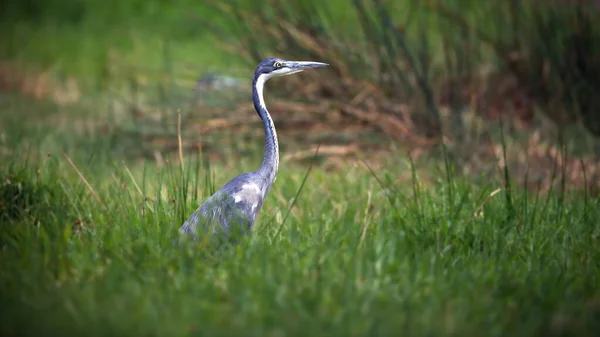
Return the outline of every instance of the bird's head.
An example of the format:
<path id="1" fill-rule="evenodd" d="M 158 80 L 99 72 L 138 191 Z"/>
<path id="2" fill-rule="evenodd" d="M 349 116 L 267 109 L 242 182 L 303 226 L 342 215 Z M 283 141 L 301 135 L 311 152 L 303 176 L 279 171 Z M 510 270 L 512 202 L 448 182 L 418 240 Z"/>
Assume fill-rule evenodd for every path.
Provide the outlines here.
<path id="1" fill-rule="evenodd" d="M 306 69 L 313 68 L 323 67 L 329 65 L 326 63 L 306 61 L 287 61 L 282 59 L 276 58 L 268 58 L 260 62 L 256 70 L 256 76 L 266 75 L 265 76 L 267 80 L 272 77 L 289 75 L 300 72 Z"/>

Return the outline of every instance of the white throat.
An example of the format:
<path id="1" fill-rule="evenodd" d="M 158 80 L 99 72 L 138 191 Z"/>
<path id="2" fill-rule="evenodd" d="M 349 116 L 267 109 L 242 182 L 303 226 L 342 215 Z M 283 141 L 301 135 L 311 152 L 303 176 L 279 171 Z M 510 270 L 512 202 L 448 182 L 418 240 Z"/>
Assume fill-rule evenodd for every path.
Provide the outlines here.
<path id="1" fill-rule="evenodd" d="M 260 74 L 256 81 L 256 92 L 260 107 L 266 112 L 262 117 L 265 130 L 265 147 L 266 155 L 269 156 L 272 161 L 272 172 L 270 172 L 269 180 L 274 181 L 278 170 L 279 160 L 279 152 L 277 135 L 273 121 L 265 104 L 263 93 L 265 82 L 270 78 L 279 75 L 272 72 L 271 74 Z M 268 160 L 267 157 L 264 158 Z"/>
<path id="2" fill-rule="evenodd" d="M 264 86 L 267 80 L 271 78 L 274 75 L 266 74 L 261 74 L 257 79 L 256 84 L 256 88 L 260 106 L 265 109 L 266 109 L 266 107 L 263 95 Z"/>

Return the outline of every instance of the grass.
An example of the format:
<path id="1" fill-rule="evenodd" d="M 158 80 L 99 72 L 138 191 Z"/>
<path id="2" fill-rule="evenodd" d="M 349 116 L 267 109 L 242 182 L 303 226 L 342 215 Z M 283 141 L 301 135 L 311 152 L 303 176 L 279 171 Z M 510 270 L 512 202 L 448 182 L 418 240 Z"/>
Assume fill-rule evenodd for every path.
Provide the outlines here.
<path id="1" fill-rule="evenodd" d="M 2 335 L 154 335 L 158 336 L 211 335 L 279 336 L 298 335 L 393 335 L 400 331 L 409 336 L 492 335 L 564 335 L 591 336 L 597 331 L 600 311 L 599 276 L 600 205 L 598 199 L 579 193 L 539 195 L 534 191 L 514 190 L 507 197 L 504 184 L 484 178 L 454 177 L 452 167 L 440 166 L 432 181 L 423 181 L 424 167 L 412 165 L 399 154 L 373 173 L 363 165 L 349 165 L 340 171 L 326 172 L 316 167 L 307 176 L 307 169 L 285 161 L 254 232 L 237 246 L 216 255 L 196 246 L 173 244 L 178 227 L 201 200 L 235 174 L 258 166 L 260 158 L 234 160 L 232 166 L 212 162 L 210 169 L 193 155 L 186 155 L 183 172 L 175 156 L 161 168 L 149 161 L 130 160 L 111 151 L 110 146 L 83 132 L 61 137 L 52 127 L 26 127 L 27 123 L 4 124 L 1 147 L 14 152 L 3 156 L 1 171 L 1 279 Z M 2 120 L 36 110 L 41 115 L 57 107 L 22 103 L 18 98 L 2 96 Z M 286 213 L 306 177 L 306 181 L 287 219 Z M 394 182 L 410 173 L 413 178 Z M 67 147 L 67 138 L 78 146 Z"/>
<path id="2" fill-rule="evenodd" d="M 123 129 L 142 130 L 138 122 L 120 119 L 101 133 L 97 123 L 106 124 L 106 104 L 61 106 L 0 94 L 0 116 L 0 331 L 1 335 L 136 335 L 181 336 L 396 335 L 399 331 L 409 336 L 529 336 L 534 335 L 593 336 L 600 326 L 600 248 L 600 200 L 587 192 L 556 189 L 543 194 L 485 176 L 459 176 L 453 162 L 412 162 L 399 152 L 373 169 L 359 162 L 328 172 L 316 165 L 311 169 L 282 159 L 281 171 L 252 234 L 235 247 L 216 253 L 195 245 L 174 245 L 178 227 L 203 199 L 236 174 L 258 167 L 263 142 L 255 137 L 234 141 L 224 161 L 208 160 L 204 153 L 186 152 L 182 166 L 176 152 L 163 162 L 131 153 L 146 144 L 123 136 Z M 57 0 L 43 20 L 6 23 L 2 36 L 7 45 L 1 57 L 34 64 L 98 85 L 107 67 L 117 68 L 105 87 L 117 88 L 138 72 L 113 65 L 112 53 L 119 62 L 153 70 L 167 65 L 210 64 L 229 73 L 249 57 L 218 51 L 206 27 L 192 25 L 180 11 L 196 1 L 165 9 L 162 3 L 150 1 L 130 2 L 119 8 L 108 2 L 77 9 L 77 2 L 65 13 Z M 341 42 L 358 41 L 363 32 L 351 13 L 329 4 L 319 7 L 321 20 L 307 21 L 310 27 L 325 29 Z M 493 33 L 503 19 L 483 20 L 495 8 L 471 6 L 465 16 Z M 413 33 L 428 26 L 426 38 L 434 45 L 447 23 L 443 20 L 412 23 L 403 20 Z M 410 2 L 396 2 L 390 15 L 413 17 L 403 10 Z M 308 3 L 297 2 L 298 18 L 312 18 Z M 159 51 L 168 40 L 171 63 Z M 239 8 L 252 13 L 254 2 L 243 2 Z M 220 17 L 213 12 L 189 11 L 204 17 Z M 240 26 L 235 36 L 244 37 L 250 26 Z M 284 153 L 288 143 L 282 134 L 281 145 Z M 504 177 L 516 176 L 506 170 Z M 267 52 L 270 41 L 260 51 Z"/>
<path id="3" fill-rule="evenodd" d="M 67 2 L 58 0 L 51 3 L 38 3 L 34 14 L 26 4 L 13 2 L 4 14 L 0 35 L 6 44 L 0 52 L 0 58 L 35 64 L 62 76 L 76 76 L 83 85 L 92 88 L 107 81 L 120 81 L 121 69 L 107 79 L 106 68 L 117 67 L 137 69 L 134 72 L 147 73 L 164 65 L 164 55 L 160 51 L 167 40 L 172 56 L 181 67 L 199 67 L 229 73 L 236 73 L 247 58 L 238 50 L 234 53 L 220 48 L 215 42 L 226 43 L 230 48 L 245 47 L 245 42 L 253 42 L 260 53 L 273 52 L 268 44 L 277 42 L 266 32 L 260 32 L 263 39 L 247 40 L 256 24 L 257 13 L 263 13 L 275 23 L 278 19 L 313 28 L 320 34 L 330 36 L 332 45 L 358 43 L 363 49 L 378 36 L 365 37 L 352 3 L 323 3 L 313 0 L 287 4 L 276 2 L 258 3 L 246 0 L 233 0 L 201 3 L 185 0 L 172 3 L 157 1 L 109 1 L 97 3 L 79 1 Z M 432 53 L 438 66 L 443 64 L 440 40 L 452 26 L 429 9 L 412 0 L 404 0 L 385 4 L 392 18 L 398 21 L 408 32 L 409 43 L 424 49 L 423 42 L 436 51 Z M 449 8 L 459 10 L 471 21 L 481 23 L 478 27 L 490 32 L 497 29 L 489 19 L 497 15 L 498 7 L 492 3 L 483 5 L 478 2 L 449 1 Z M 358 75 L 371 61 L 363 55 L 352 58 Z M 423 27 L 427 27 L 427 37 L 422 36 Z M 284 37 L 279 36 L 281 44 Z"/>

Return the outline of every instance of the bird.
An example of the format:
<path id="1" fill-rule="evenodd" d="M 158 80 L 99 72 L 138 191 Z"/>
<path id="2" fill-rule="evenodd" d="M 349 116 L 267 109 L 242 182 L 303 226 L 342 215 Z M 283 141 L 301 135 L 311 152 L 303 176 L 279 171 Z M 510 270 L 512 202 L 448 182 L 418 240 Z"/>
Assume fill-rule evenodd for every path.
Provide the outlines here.
<path id="1" fill-rule="evenodd" d="M 228 76 L 224 76 L 211 72 L 204 75 L 197 80 L 196 85 L 196 92 L 205 92 L 209 90 L 229 90 L 238 88 L 242 87 L 242 82 L 236 78 Z"/>
<path id="2" fill-rule="evenodd" d="M 276 179 L 279 167 L 279 147 L 277 133 L 272 119 L 266 107 L 263 95 L 263 90 L 266 82 L 271 78 L 295 74 L 307 69 L 323 67 L 330 65 L 326 63 L 307 61 L 289 61 L 273 57 L 269 57 L 259 63 L 254 74 L 252 84 L 252 98 L 254 107 L 263 124 L 265 141 L 264 157 L 261 166 L 254 171 L 240 174 L 233 178 L 202 203 L 188 218 L 179 229 L 181 235 L 195 239 L 202 233 L 224 234 L 225 239 L 237 235 L 246 235 L 252 229 L 261 210 L 265 199 L 272 185 Z"/>

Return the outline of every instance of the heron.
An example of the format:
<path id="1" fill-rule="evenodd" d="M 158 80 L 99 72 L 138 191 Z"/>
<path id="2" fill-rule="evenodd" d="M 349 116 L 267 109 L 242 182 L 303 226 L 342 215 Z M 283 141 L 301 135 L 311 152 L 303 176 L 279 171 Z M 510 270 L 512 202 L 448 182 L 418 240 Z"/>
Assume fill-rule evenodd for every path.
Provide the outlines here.
<path id="1" fill-rule="evenodd" d="M 262 60 L 258 65 L 253 76 L 252 89 L 252 98 L 255 109 L 263 123 L 265 142 L 264 156 L 261 166 L 255 171 L 243 173 L 234 177 L 206 200 L 194 211 L 179 229 L 180 233 L 193 238 L 197 237 L 200 231 L 204 233 L 223 234 L 227 237 L 234 233 L 245 235 L 253 228 L 255 221 L 261 210 L 265 199 L 276 178 L 279 167 L 279 152 L 278 139 L 274 123 L 265 105 L 263 94 L 264 85 L 271 78 L 298 73 L 306 69 L 329 66 L 325 63 L 308 61 L 289 61 L 273 57 Z"/>

